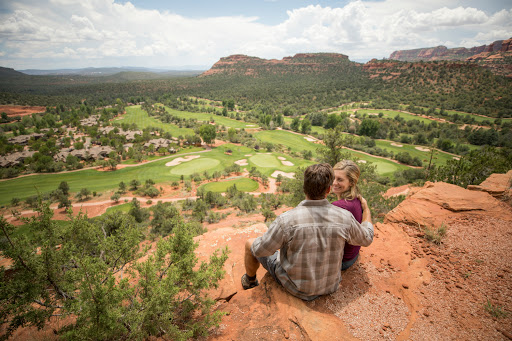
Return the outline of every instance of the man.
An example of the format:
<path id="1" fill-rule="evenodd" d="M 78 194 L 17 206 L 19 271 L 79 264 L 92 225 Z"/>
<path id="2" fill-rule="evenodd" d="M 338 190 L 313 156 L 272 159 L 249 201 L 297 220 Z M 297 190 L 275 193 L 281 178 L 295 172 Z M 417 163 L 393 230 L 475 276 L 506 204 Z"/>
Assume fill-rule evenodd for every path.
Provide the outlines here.
<path id="1" fill-rule="evenodd" d="M 330 191 L 334 178 L 333 168 L 327 163 L 309 166 L 305 171 L 303 187 L 306 197 L 297 207 L 280 215 L 263 235 L 255 239 L 251 239 L 246 242 L 244 259 L 246 272 L 242 277 L 242 286 L 246 289 L 253 288 L 259 284 L 255 274 L 261 263 L 271 276 L 289 292 L 293 295 L 307 301 L 312 300 L 321 295 L 328 294 L 336 291 L 341 280 L 341 269 L 345 242 L 355 245 L 366 246 L 372 244 L 374 232 L 369 209 L 366 200 L 362 199 L 363 216 L 362 223 L 358 223 L 350 212 L 330 204 L 326 198 Z"/>

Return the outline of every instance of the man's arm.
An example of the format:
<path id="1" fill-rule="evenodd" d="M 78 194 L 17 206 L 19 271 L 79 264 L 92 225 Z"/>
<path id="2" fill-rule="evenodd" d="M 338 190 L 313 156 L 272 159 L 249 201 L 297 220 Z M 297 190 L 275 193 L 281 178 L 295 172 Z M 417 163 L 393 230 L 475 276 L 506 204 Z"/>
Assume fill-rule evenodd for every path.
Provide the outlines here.
<path id="1" fill-rule="evenodd" d="M 370 210 L 367 203 L 366 198 L 365 200 L 362 196 L 358 199 L 360 199 L 363 213 L 362 214 L 362 222 L 366 222 L 365 221 L 372 223 L 371 214 Z"/>
<path id="2" fill-rule="evenodd" d="M 352 225 L 350 229 L 350 235 L 347 240 L 350 244 L 355 245 L 364 246 L 368 246 L 372 243 L 374 235 L 374 229 L 371 220 L 371 213 L 366 200 L 362 197 L 360 197 L 361 204 L 363 212 L 362 217 L 362 222 L 360 225 L 354 218 L 352 221 Z"/>
<path id="3" fill-rule="evenodd" d="M 281 220 L 279 216 L 270 226 L 268 230 L 260 237 L 256 238 L 253 243 L 251 249 L 252 252 L 255 257 L 266 257 L 272 255 L 276 251 L 280 249 L 283 243 L 283 232 L 282 228 L 280 224 Z"/>

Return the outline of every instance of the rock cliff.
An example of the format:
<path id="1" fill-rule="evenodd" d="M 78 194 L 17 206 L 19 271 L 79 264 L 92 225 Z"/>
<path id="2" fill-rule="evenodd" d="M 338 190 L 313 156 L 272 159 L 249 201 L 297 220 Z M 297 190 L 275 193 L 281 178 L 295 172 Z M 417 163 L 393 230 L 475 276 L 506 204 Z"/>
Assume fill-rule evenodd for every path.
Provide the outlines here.
<path id="1" fill-rule="evenodd" d="M 436 47 L 394 51 L 390 56 L 389 59 L 393 60 L 413 62 L 422 61 L 463 61 L 475 64 L 487 68 L 496 74 L 505 76 L 512 77 L 512 38 L 505 40 L 499 40 L 487 45 L 478 46 L 470 48 L 466 48 L 462 47 L 449 49 L 444 46 L 438 46 Z"/>
<path id="2" fill-rule="evenodd" d="M 266 230 L 264 223 L 245 228 L 224 228 L 209 232 L 197 238 L 200 246 L 197 251 L 199 258 L 207 257 L 214 249 L 227 245 L 232 251 L 225 265 L 226 275 L 218 290 L 212 293 L 218 301 L 217 309 L 226 312 L 219 328 L 210 336 L 210 340 L 356 340 L 413 339 L 417 340 L 476 339 L 506 340 L 512 334 L 512 272 L 510 268 L 512 241 L 512 210 L 510 204 L 497 199 L 481 188 L 498 187 L 508 194 L 512 172 L 506 175 L 493 175 L 492 185 L 483 183 L 478 190 L 470 190 L 444 183 L 426 183 L 422 188 L 413 188 L 406 199 L 386 216 L 383 223 L 375 224 L 375 238 L 372 245 L 362 249 L 360 260 L 350 269 L 344 272 L 339 291 L 310 302 L 305 302 L 288 294 L 261 268 L 258 273 L 261 286 L 243 291 L 239 280 L 244 272 L 243 257 L 244 243 L 247 238 L 258 236 Z M 429 236 L 436 233 L 441 236 L 437 243 L 429 240 Z M 506 317 L 496 317 L 496 311 L 503 311 Z"/>
<path id="3" fill-rule="evenodd" d="M 301 53 L 291 57 L 285 57 L 281 60 L 272 59 L 268 60 L 239 54 L 221 58 L 218 62 L 213 65 L 211 69 L 203 73 L 201 77 L 221 74 L 232 75 L 258 76 L 264 73 L 276 74 L 299 73 L 303 74 L 311 73 L 326 72 L 334 68 L 345 67 L 348 65 L 357 66 L 357 63 L 350 62 L 346 55 L 333 53 Z"/>

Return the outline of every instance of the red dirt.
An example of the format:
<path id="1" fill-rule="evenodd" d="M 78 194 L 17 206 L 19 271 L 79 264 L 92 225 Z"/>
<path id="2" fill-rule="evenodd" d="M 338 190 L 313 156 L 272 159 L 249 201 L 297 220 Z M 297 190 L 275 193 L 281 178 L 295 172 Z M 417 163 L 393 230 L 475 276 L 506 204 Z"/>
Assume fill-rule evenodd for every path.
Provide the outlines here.
<path id="1" fill-rule="evenodd" d="M 5 112 L 8 116 L 12 117 L 13 116 L 23 116 L 30 115 L 33 113 L 40 113 L 45 112 L 46 108 L 47 107 L 39 106 L 29 106 L 7 105 L 0 105 L 0 112 Z"/>

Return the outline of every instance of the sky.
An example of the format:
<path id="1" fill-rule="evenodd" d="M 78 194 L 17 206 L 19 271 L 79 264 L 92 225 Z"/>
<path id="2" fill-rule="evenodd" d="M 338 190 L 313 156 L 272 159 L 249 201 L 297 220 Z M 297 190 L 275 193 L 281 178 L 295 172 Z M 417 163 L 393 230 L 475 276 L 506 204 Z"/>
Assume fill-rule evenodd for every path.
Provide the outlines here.
<path id="1" fill-rule="evenodd" d="M 443 45 L 449 48 L 478 46 L 512 38 L 512 0 L 380 0 L 372 1 L 350 0 L 219 0 L 24 0 L 0 0 L 0 66 L 18 70 L 132 66 L 168 69 L 179 68 L 208 69 L 223 56 L 242 54 L 268 59 L 279 59 L 299 53 L 330 52 L 345 54 L 353 61 L 365 62 L 373 58 L 388 58 L 393 51 Z"/>

